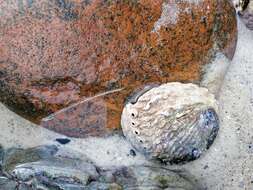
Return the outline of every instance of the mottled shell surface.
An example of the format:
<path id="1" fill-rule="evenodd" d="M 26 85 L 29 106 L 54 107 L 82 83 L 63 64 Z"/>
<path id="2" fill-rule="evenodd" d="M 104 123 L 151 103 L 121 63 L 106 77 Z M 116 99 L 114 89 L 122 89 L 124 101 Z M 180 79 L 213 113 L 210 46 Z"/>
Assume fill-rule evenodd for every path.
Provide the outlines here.
<path id="1" fill-rule="evenodd" d="M 122 115 L 121 122 L 124 134 L 136 149 L 143 153 L 149 158 L 153 159 L 154 158 L 173 163 L 183 162 L 193 160 L 199 157 L 213 142 L 217 134 L 219 127 L 219 122 L 217 114 L 218 106 L 213 94 L 209 93 L 207 89 L 198 87 L 197 85 L 191 84 L 184 84 L 175 82 L 177 83 L 169 83 L 153 88 L 150 90 L 139 96 L 136 102 L 130 102 L 125 105 Z"/>

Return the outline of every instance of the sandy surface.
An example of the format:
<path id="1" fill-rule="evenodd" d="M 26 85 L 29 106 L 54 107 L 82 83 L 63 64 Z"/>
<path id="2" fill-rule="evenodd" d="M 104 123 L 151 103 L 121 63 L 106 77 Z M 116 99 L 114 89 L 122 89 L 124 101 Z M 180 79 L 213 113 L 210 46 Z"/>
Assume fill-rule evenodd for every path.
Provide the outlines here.
<path id="1" fill-rule="evenodd" d="M 248 190 L 253 190 L 253 110 L 253 57 L 253 32 L 248 30 L 240 21 L 238 24 L 239 30 L 238 43 L 236 53 L 225 79 L 220 95 L 219 101 L 220 103 L 220 110 L 221 128 L 218 136 L 214 144 L 208 152 L 200 159 L 185 166 L 189 170 L 203 182 L 208 190 L 239 190 L 243 189 Z"/>
<path id="2" fill-rule="evenodd" d="M 253 32 L 247 30 L 243 24 L 239 21 L 239 39 L 236 53 L 228 72 L 219 97 L 220 107 L 221 128 L 217 138 L 214 144 L 209 151 L 198 160 L 182 166 L 173 166 L 173 167 L 186 169 L 199 179 L 207 190 L 253 190 L 253 95 Z M 131 145 L 125 141 L 125 139 L 119 136 L 115 136 L 105 139 L 87 138 L 89 139 L 73 139 L 68 145 L 60 146 L 60 150 L 59 154 L 68 154 L 74 157 L 85 158 L 87 157 L 93 160 L 98 166 L 105 167 L 126 165 L 141 164 L 147 162 L 142 155 L 138 154 L 135 157 L 130 155 Z M 28 122 L 8 110 L 2 105 L 0 105 L 0 143 L 6 147 L 16 146 L 23 147 L 30 147 L 43 144 L 57 144 L 54 138 L 62 137 L 62 135 L 43 129 Z"/>

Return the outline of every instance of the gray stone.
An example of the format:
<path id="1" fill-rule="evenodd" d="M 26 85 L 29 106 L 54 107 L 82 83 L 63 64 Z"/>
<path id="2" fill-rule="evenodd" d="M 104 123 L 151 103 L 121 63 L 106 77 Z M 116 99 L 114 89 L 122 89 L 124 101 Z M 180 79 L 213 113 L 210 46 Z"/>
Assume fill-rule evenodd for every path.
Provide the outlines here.
<path id="1" fill-rule="evenodd" d="M 18 190 L 34 190 L 31 185 L 25 184 L 23 183 L 18 186 Z"/>
<path id="2" fill-rule="evenodd" d="M 115 183 L 105 183 L 97 182 L 93 182 L 87 186 L 85 190 L 96 190 L 94 189 L 103 190 L 123 190 L 122 186 L 119 185 Z"/>
<path id="3" fill-rule="evenodd" d="M 3 176 L 0 176 L 0 185 L 2 185 L 8 182 L 9 180 L 9 179 Z"/>
<path id="4" fill-rule="evenodd" d="M 117 168 L 111 168 L 107 169 L 97 168 L 93 163 L 88 160 L 81 160 L 73 158 L 63 157 L 56 155 L 57 149 L 53 146 L 44 146 L 27 149 L 10 149 L 5 152 L 4 157 L 4 169 L 7 169 L 5 173 L 8 177 L 0 177 L 0 190 L 124 190 L 162 190 L 171 188 L 185 190 L 198 190 L 199 188 L 192 176 L 184 175 L 178 171 L 172 171 L 159 165 L 143 166 L 136 166 Z"/>
<path id="5" fill-rule="evenodd" d="M 20 180 L 27 181 L 30 179 L 28 178 L 34 177 L 38 179 L 39 181 L 44 182 L 46 179 L 50 182 L 53 178 L 55 183 L 56 184 L 61 184 L 63 180 L 65 182 L 76 183 L 87 184 L 90 178 L 95 179 L 99 176 L 96 170 L 96 167 L 90 163 L 84 161 L 72 159 L 64 158 L 51 158 L 51 159 L 34 162 L 23 164 L 16 166 L 14 170 L 13 169 L 13 174 L 16 178 Z"/>
<path id="6" fill-rule="evenodd" d="M 5 177 L 1 176 L 0 177 L 0 190 L 16 190 L 17 184 L 16 182 Z"/>
<path id="7" fill-rule="evenodd" d="M 184 173 L 178 171 L 174 171 L 158 166 L 134 166 L 130 167 L 117 169 L 113 172 L 113 174 L 115 178 L 115 182 L 123 186 L 123 189 L 128 189 L 149 190 L 147 189 L 154 190 L 152 189 L 161 190 L 171 188 L 178 188 L 184 190 L 196 190 L 200 189 L 194 180 L 194 178 L 184 174 Z"/>
<path id="8" fill-rule="evenodd" d="M 42 159 L 46 159 L 52 157 L 58 150 L 58 148 L 54 145 L 50 145 L 52 146 L 41 146 L 27 149 L 11 148 L 5 151 L 4 155 L 3 164 L 3 170 L 5 170 L 7 172 L 13 170 L 16 165 L 29 162 L 34 162 Z"/>

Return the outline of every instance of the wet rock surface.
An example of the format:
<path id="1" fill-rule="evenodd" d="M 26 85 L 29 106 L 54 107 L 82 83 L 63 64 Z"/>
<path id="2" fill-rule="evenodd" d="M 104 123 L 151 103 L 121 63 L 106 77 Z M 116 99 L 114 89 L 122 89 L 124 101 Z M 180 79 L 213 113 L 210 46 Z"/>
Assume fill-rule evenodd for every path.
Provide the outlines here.
<path id="1" fill-rule="evenodd" d="M 0 189 L 3 190 L 53 190 L 102 190 L 132 190 L 130 189 L 139 190 L 145 189 L 160 190 L 180 189 L 185 190 L 196 190 L 200 189 L 193 177 L 185 172 L 169 170 L 165 167 L 152 165 L 142 166 L 133 166 L 117 168 L 98 168 L 93 163 L 88 160 L 71 159 L 67 157 L 60 157 L 54 154 L 47 154 L 55 148 L 54 146 L 42 146 L 36 148 L 21 150 L 23 149 L 17 149 L 14 151 L 5 150 L 4 153 L 9 152 L 18 159 L 14 161 L 4 157 L 3 159 L 12 163 L 14 167 L 10 170 L 4 170 L 0 177 Z M 38 160 L 34 155 L 40 156 L 42 154 L 46 156 Z M 17 157 L 16 154 L 20 154 L 23 150 L 23 157 Z M 8 168 L 3 161 L 2 168 Z"/>
<path id="2" fill-rule="evenodd" d="M 120 117 L 125 100 L 136 88 L 154 81 L 160 83 L 178 81 L 200 83 L 203 72 L 203 65 L 208 63 L 216 51 L 221 51 L 231 59 L 233 55 L 237 36 L 235 12 L 231 3 L 227 0 L 182 1 L 178 2 L 172 1 L 83 1 L 75 0 L 57 1 L 42 0 L 24 1 L 11 0 L 0 2 L 1 15 L 0 20 L 0 100 L 10 107 L 11 109 L 32 121 L 39 124 L 43 118 L 51 114 L 51 117 L 44 119 L 41 125 L 52 130 L 74 137 L 84 137 L 89 133 L 94 136 L 107 134 L 110 129 L 119 128 Z M 70 105 L 70 109 L 62 110 Z"/>

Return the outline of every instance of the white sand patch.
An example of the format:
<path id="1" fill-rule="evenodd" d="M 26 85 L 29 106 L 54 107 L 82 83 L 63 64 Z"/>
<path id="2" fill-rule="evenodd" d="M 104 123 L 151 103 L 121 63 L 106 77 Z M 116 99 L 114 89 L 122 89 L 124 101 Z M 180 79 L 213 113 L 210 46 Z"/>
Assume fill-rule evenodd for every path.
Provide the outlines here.
<path id="1" fill-rule="evenodd" d="M 238 25 L 239 29 L 238 43 L 235 56 L 229 69 L 220 93 L 220 110 L 221 126 L 218 137 L 209 151 L 202 157 L 196 161 L 186 165 L 185 168 L 192 172 L 199 179 L 203 182 L 207 190 L 253 190 L 253 163 L 253 32 L 249 30 L 239 21 Z"/>
<path id="2" fill-rule="evenodd" d="M 216 95 L 218 95 L 221 86 L 224 80 L 225 75 L 227 72 L 227 70 L 231 62 L 228 58 L 224 57 L 226 56 L 221 53 L 218 53 L 213 61 L 209 64 L 205 65 L 205 66 L 203 69 L 204 75 L 202 76 L 202 80 L 200 86 L 208 88 L 210 92 Z"/>

